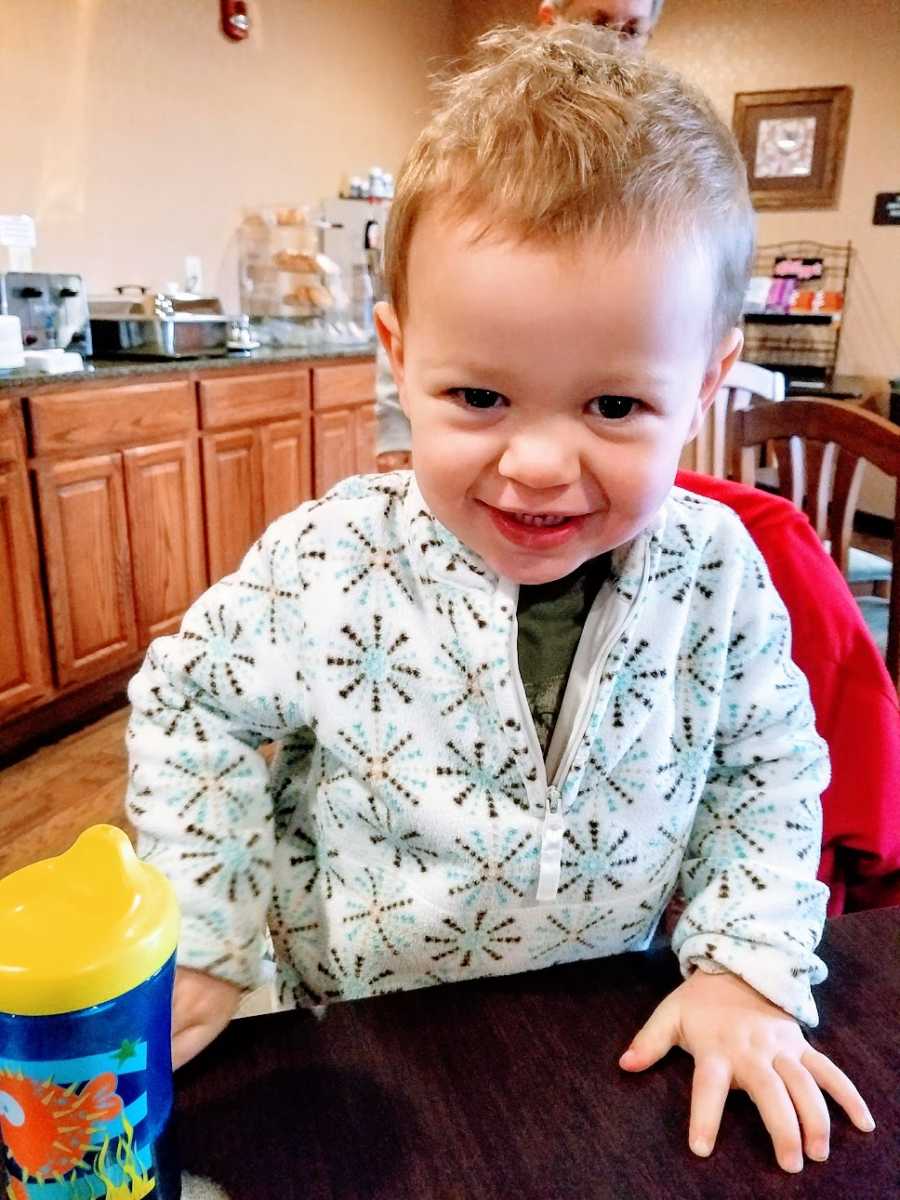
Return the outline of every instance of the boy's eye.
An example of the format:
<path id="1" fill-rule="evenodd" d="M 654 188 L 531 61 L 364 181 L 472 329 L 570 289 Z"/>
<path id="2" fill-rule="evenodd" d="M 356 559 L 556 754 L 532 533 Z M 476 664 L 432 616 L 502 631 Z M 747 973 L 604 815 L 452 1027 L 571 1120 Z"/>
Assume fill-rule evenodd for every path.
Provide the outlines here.
<path id="1" fill-rule="evenodd" d="M 492 390 L 475 388 L 455 388 L 450 390 L 450 394 L 459 399 L 468 407 L 480 410 L 487 410 L 497 407 L 503 398 L 500 394 Z"/>
<path id="2" fill-rule="evenodd" d="M 603 395 L 594 398 L 591 403 L 596 413 L 607 420 L 620 420 L 630 416 L 632 412 L 640 403 L 637 399 L 625 396 Z"/>

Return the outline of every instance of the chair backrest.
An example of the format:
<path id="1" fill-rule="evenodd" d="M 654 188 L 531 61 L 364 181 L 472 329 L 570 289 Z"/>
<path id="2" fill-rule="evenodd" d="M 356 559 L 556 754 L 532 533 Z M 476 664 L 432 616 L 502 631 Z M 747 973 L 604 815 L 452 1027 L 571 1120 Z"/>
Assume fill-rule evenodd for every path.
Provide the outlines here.
<path id="1" fill-rule="evenodd" d="M 783 375 L 751 363 L 739 361 L 734 364 L 714 400 L 692 446 L 693 458 L 681 464 L 700 473 L 720 478 L 728 478 L 733 464 L 729 440 L 729 419 L 732 412 L 738 409 L 749 407 L 755 397 L 770 401 L 783 401 L 785 394 L 785 380 Z"/>
<path id="2" fill-rule="evenodd" d="M 820 538 L 830 542 L 830 553 L 842 573 L 846 575 L 851 534 L 865 461 L 873 464 L 895 480 L 895 506 L 893 562 L 900 565 L 900 486 L 900 428 L 881 416 L 852 405 L 815 398 L 801 398 L 733 411 L 730 436 L 742 483 L 754 484 L 761 446 L 772 445 L 778 462 L 779 492 L 805 512 Z M 887 666 L 896 687 L 900 688 L 900 588 L 894 575 L 889 604 Z"/>

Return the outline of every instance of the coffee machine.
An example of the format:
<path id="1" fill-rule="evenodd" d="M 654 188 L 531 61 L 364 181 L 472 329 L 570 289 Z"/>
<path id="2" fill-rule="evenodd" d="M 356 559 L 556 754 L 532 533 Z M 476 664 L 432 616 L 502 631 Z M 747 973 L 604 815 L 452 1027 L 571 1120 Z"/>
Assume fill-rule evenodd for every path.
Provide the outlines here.
<path id="1" fill-rule="evenodd" d="M 90 356 L 92 352 L 91 334 L 86 290 L 81 276 L 72 274 L 25 272 L 0 272 L 0 313 L 18 317 L 21 323 L 23 347 L 27 350 L 60 349 Z"/>

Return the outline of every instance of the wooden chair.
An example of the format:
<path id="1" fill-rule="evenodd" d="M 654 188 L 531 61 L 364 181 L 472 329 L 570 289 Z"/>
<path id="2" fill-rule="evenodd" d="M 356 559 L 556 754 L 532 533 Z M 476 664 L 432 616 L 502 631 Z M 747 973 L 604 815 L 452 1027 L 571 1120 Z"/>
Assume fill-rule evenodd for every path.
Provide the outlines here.
<path id="1" fill-rule="evenodd" d="M 785 399 L 785 380 L 783 375 L 748 362 L 739 361 L 733 366 L 710 408 L 682 467 L 719 478 L 727 478 L 731 467 L 732 455 L 728 440 L 729 418 L 732 412 L 749 406 L 756 399 L 778 402 Z"/>
<path id="2" fill-rule="evenodd" d="M 871 463 L 896 480 L 900 480 L 900 428 L 883 417 L 857 407 L 815 398 L 802 398 L 733 411 L 729 438 L 734 449 L 735 467 L 743 483 L 756 484 L 760 447 L 772 444 L 778 463 L 778 485 L 780 493 L 804 511 L 843 575 L 847 576 L 853 522 L 865 462 Z M 885 644 L 887 667 L 895 686 L 900 690 L 900 586 L 891 585 L 889 600 L 870 596 L 858 601 L 875 639 Z M 900 562 L 900 487 L 896 487 L 893 562 Z"/>

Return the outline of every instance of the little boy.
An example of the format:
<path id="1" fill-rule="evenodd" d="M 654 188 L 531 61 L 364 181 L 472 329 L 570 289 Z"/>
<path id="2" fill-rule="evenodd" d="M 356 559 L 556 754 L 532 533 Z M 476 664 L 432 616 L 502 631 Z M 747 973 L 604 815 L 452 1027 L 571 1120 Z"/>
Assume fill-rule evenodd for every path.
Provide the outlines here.
<path id="1" fill-rule="evenodd" d="M 736 325 L 753 242 L 744 168 L 729 133 L 704 101 L 663 68 L 621 57 L 612 41 L 586 27 L 497 33 L 482 39 L 474 68 L 446 85 L 442 105 L 412 149 L 399 180 L 385 254 L 388 294 L 376 316 L 412 429 L 415 472 L 352 479 L 273 524 L 239 568 L 194 604 L 177 636 L 156 641 L 132 687 L 130 811 L 145 854 L 172 876 L 185 914 L 175 1008 L 175 1062 L 189 1058 L 228 1023 L 242 990 L 258 982 L 266 925 L 275 945 L 281 1001 L 310 1005 L 645 948 L 676 889 L 686 904 L 671 940 L 686 980 L 659 1007 L 619 1062 L 640 1071 L 678 1044 L 696 1059 L 689 1141 L 698 1155 L 711 1153 L 729 1086 L 745 1088 L 757 1103 L 785 1170 L 828 1155 L 827 1090 L 861 1129 L 873 1128 L 866 1106 L 847 1076 L 806 1043 L 795 1020 L 817 1023 L 809 986 L 826 975 L 814 951 L 822 930 L 826 888 L 815 880 L 827 755 L 814 729 L 805 681 L 790 661 L 788 620 L 754 545 L 728 510 L 672 487 L 679 455 L 742 346 Z M 281 742 L 270 780 L 259 746 Z"/>

